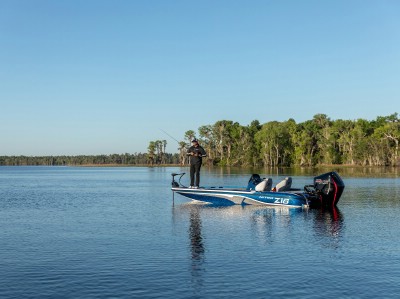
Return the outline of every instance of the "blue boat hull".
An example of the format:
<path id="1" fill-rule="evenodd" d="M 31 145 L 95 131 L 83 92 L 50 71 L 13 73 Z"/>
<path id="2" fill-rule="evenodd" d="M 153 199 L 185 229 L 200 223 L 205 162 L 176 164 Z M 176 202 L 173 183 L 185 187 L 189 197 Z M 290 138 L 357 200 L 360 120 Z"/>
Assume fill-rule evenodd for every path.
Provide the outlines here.
<path id="1" fill-rule="evenodd" d="M 183 187 L 172 188 L 173 192 L 194 200 L 220 205 L 233 205 L 237 204 L 244 205 L 268 205 L 281 206 L 302 207 L 309 206 L 311 198 L 308 195 L 301 192 L 272 192 L 266 191 L 262 192 L 230 189 L 217 189 L 209 188 L 191 189 Z"/>
<path id="2" fill-rule="evenodd" d="M 345 186 L 339 175 L 335 172 L 329 172 L 318 176 L 314 177 L 314 184 L 304 186 L 304 190 L 291 188 L 291 178 L 288 177 L 283 181 L 271 189 L 272 180 L 262 180 L 258 174 L 253 174 L 248 183 L 247 188 L 232 188 L 214 187 L 193 189 L 183 186 L 180 182 L 181 178 L 186 173 L 172 174 L 172 191 L 188 198 L 213 204 L 224 205 L 233 205 L 237 204 L 244 205 L 267 205 L 278 206 L 301 207 L 327 207 L 334 208 L 337 204 L 343 192 Z M 179 176 L 179 182 L 174 181 L 175 176 Z"/>

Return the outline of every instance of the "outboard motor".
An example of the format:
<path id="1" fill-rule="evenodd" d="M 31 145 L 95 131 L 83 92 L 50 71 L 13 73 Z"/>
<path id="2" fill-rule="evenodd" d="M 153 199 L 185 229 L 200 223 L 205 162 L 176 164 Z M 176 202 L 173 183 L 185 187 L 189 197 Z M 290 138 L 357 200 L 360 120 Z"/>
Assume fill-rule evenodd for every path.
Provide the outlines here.
<path id="1" fill-rule="evenodd" d="M 253 174 L 250 178 L 248 183 L 247 190 L 255 190 L 256 185 L 257 185 L 262 181 L 261 177 L 257 174 Z"/>
<path id="2" fill-rule="evenodd" d="M 321 205 L 332 207 L 336 206 L 343 192 L 345 186 L 340 176 L 335 172 L 329 172 L 324 174 L 314 177 L 314 187 L 315 191 L 319 196 L 321 200 Z"/>

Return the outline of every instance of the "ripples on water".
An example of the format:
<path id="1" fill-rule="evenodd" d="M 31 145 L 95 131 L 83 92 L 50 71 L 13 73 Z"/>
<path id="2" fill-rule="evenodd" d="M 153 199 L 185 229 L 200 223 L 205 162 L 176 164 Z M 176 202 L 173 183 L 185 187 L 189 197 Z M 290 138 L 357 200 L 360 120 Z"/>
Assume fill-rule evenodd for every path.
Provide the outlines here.
<path id="1" fill-rule="evenodd" d="M 370 177 L 343 176 L 346 186 L 338 210 L 330 211 L 246 206 L 216 207 L 193 203 L 177 195 L 173 204 L 170 189 L 170 173 L 181 171 L 176 168 L 74 168 L 52 167 L 0 167 L 0 298 L 241 298 L 245 297 L 254 298 L 396 298 L 400 292 L 400 234 L 399 215 L 400 181 L 396 175 Z M 228 174 L 224 171 L 204 169 L 202 181 L 206 185 L 244 185 L 251 172 L 239 171 Z M 294 176 L 294 186 L 301 186 L 311 182 L 312 174 Z M 275 181 L 286 174 L 271 174 Z"/>

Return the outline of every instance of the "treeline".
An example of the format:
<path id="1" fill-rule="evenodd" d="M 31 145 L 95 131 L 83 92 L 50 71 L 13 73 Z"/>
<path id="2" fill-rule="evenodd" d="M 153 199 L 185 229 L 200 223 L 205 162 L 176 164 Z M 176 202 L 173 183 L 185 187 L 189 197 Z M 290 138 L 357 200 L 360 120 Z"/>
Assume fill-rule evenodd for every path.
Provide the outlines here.
<path id="1" fill-rule="evenodd" d="M 378 117 L 374 120 L 370 121 L 364 119 L 350 120 L 331 120 L 326 114 L 317 114 L 312 119 L 298 124 L 292 119 L 283 122 L 273 121 L 262 124 L 255 120 L 245 127 L 236 122 L 226 120 L 218 121 L 214 124 L 202 126 L 198 129 L 198 133 L 192 130 L 187 131 L 179 148 L 179 160 L 182 165 L 187 164 L 186 151 L 191 139 L 197 137 L 207 152 L 209 164 L 225 166 L 303 166 L 328 165 L 334 164 L 372 166 L 395 166 L 400 165 L 399 152 L 400 128 L 400 121 L 397 113 L 388 116 Z"/>
<path id="2" fill-rule="evenodd" d="M 138 153 L 132 154 L 126 153 L 124 154 L 98 155 L 88 155 L 66 156 L 0 156 L 0 165 L 5 166 L 22 166 L 26 165 L 59 166 L 65 166 L 100 165 L 146 165 L 150 162 L 147 153 Z M 166 164 L 179 164 L 179 158 L 178 154 L 171 154 L 165 153 L 162 161 Z"/>
<path id="3" fill-rule="evenodd" d="M 310 120 L 298 124 L 292 119 L 283 122 L 273 121 L 262 124 L 257 120 L 252 121 L 249 125 L 244 126 L 229 120 L 221 120 L 212 125 L 205 125 L 198 128 L 198 132 L 191 130 L 185 132 L 184 139 L 179 143 L 178 154 L 166 153 L 167 140 L 150 141 L 147 153 L 100 155 L 57 156 L 0 156 L 0 165 L 51 165 L 58 166 L 89 165 L 158 165 L 177 164 L 184 165 L 188 163 L 186 153 L 192 139 L 196 137 L 205 149 L 208 155 L 205 159 L 206 164 L 224 166 L 250 166 L 261 167 L 334 165 L 389 166 L 400 166 L 399 148 L 400 134 L 400 120 L 397 113 L 387 116 L 380 116 L 371 121 L 363 119 L 351 120 L 331 120 L 326 114 L 317 114 Z"/>
<path id="4" fill-rule="evenodd" d="M 150 141 L 148 148 L 147 160 L 150 165 L 159 164 L 167 164 L 168 155 L 166 152 L 167 141 L 165 140 L 157 140 L 155 141 Z M 175 161 L 178 162 L 175 164 L 179 163 L 179 161 Z M 176 155 L 175 158 L 177 158 Z"/>

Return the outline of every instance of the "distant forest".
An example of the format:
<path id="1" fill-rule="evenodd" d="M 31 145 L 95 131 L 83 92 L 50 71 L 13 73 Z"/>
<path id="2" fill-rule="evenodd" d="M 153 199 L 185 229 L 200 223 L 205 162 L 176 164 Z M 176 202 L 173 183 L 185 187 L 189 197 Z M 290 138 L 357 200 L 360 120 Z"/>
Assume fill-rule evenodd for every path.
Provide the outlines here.
<path id="1" fill-rule="evenodd" d="M 90 166 L 113 165 L 145 165 L 149 164 L 148 154 L 144 153 L 138 153 L 132 154 L 127 153 L 123 154 L 99 155 L 88 155 L 66 156 L 0 156 L 0 165 L 5 166 L 22 166 L 27 165 L 40 166 Z M 163 154 L 164 164 L 179 164 L 179 154 L 167 154 Z"/>
<path id="2" fill-rule="evenodd" d="M 0 156 L 0 165 L 158 165 L 177 164 L 184 165 L 188 163 L 186 153 L 192 139 L 196 137 L 208 154 L 204 162 L 209 165 L 230 166 L 254 166 L 259 167 L 337 165 L 386 166 L 400 166 L 399 150 L 400 130 L 400 120 L 397 113 L 387 116 L 380 116 L 371 121 L 363 119 L 351 120 L 331 120 L 326 114 L 317 114 L 310 120 L 298 124 L 292 119 L 283 122 L 273 121 L 261 124 L 256 119 L 246 126 L 241 125 L 237 122 L 226 120 L 217 121 L 215 124 L 202 126 L 196 132 L 192 130 L 186 131 L 182 141 L 173 143 L 177 148 L 179 152 L 175 154 L 166 153 L 167 140 L 150 141 L 147 153 L 101 155 L 89 156 L 50 156 L 40 157 L 18 156 Z"/>

